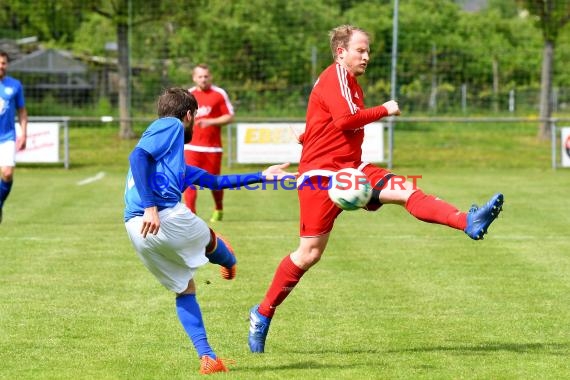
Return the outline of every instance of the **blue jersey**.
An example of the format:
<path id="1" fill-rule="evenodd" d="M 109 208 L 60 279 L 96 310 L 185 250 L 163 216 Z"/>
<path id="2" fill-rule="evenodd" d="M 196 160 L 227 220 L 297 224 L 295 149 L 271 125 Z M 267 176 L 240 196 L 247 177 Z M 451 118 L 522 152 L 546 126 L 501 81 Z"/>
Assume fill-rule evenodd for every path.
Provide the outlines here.
<path id="1" fill-rule="evenodd" d="M 0 142 L 11 141 L 15 141 L 16 137 L 15 124 L 16 110 L 24 107 L 25 103 L 23 89 L 21 82 L 9 76 L 5 76 L 0 82 Z"/>
<path id="2" fill-rule="evenodd" d="M 154 121 L 143 134 L 137 146 L 150 154 L 156 162 L 156 172 L 153 178 L 149 178 L 156 205 L 159 210 L 174 206 L 181 200 L 182 190 L 184 182 L 186 167 L 184 156 L 184 126 L 179 119 L 172 117 L 165 117 Z M 125 222 L 135 216 L 142 216 L 144 212 L 143 204 L 134 181 L 130 166 L 126 179 L 125 198 L 125 209 L 124 216 Z"/>
<path id="3" fill-rule="evenodd" d="M 228 175 L 213 175 L 200 168 L 186 165 L 184 157 L 184 126 L 180 120 L 172 117 L 166 117 L 154 121 L 146 130 L 129 158 L 131 165 L 127 175 L 125 193 L 125 205 L 124 218 L 125 222 L 136 216 L 142 216 L 146 207 L 157 206 L 158 210 L 173 207 L 181 201 L 182 192 L 190 185 L 202 186 L 214 190 L 239 187 L 254 183 L 264 182 L 265 178 L 262 172 Z M 147 183 L 136 185 L 135 177 Z M 135 169 L 135 176 L 133 176 L 133 165 Z M 148 173 L 146 169 L 151 169 Z"/>

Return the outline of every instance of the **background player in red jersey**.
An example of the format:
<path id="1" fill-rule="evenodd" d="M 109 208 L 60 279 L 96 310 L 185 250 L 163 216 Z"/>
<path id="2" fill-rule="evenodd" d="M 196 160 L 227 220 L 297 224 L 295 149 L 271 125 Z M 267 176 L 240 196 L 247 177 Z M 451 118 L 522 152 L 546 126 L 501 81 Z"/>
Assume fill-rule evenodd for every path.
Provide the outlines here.
<path id="1" fill-rule="evenodd" d="M 387 170 L 361 161 L 364 126 L 383 117 L 400 114 L 399 106 L 394 100 L 369 108 L 365 108 L 363 92 L 356 79 L 364 73 L 369 61 L 369 36 L 364 30 L 348 25 L 342 25 L 330 31 L 330 43 L 334 62 L 321 73 L 310 94 L 306 118 L 306 130 L 298 139 L 303 146 L 299 169 L 298 194 L 300 205 L 300 243 L 297 249 L 281 261 L 262 303 L 251 308 L 250 313 L 249 348 L 253 352 L 264 353 L 265 342 L 271 321 L 276 309 L 295 287 L 305 272 L 319 261 L 325 249 L 336 218 L 342 211 L 329 199 L 327 190 L 329 179 L 334 172 L 344 168 L 356 168 L 365 173 L 369 182 L 374 188 L 372 198 L 365 208 L 373 212 L 385 204 L 398 204 L 419 220 L 443 225 L 463 231 L 474 240 L 482 239 L 488 228 L 502 210 L 503 194 L 496 194 L 481 208 L 474 207 L 467 213 L 458 211 L 456 207 L 432 195 L 426 194 L 409 181 L 404 183 Z"/>
<path id="2" fill-rule="evenodd" d="M 212 77 L 208 65 L 200 64 L 193 69 L 192 79 L 196 85 L 188 90 L 197 99 L 199 107 L 197 113 L 193 130 L 193 135 L 191 143 L 185 145 L 185 159 L 187 165 L 196 166 L 218 176 L 221 172 L 221 164 L 223 151 L 221 137 L 221 127 L 232 122 L 234 118 L 234 112 L 233 107 L 225 90 L 212 84 Z M 223 217 L 223 190 L 212 190 L 215 208 L 209 222 L 221 221 Z M 185 204 L 196 214 L 196 207 L 197 191 L 193 188 L 188 188 L 184 193 Z"/>

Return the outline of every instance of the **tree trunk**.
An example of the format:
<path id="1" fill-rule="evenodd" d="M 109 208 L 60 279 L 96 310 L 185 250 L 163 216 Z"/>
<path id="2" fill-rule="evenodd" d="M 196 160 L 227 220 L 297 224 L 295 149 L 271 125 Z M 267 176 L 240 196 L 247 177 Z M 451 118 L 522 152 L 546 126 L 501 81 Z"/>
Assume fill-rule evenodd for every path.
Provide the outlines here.
<path id="1" fill-rule="evenodd" d="M 494 56 L 492 60 L 493 83 L 493 97 L 492 104 L 494 112 L 498 112 L 499 110 L 499 63 L 498 58 Z"/>
<path id="2" fill-rule="evenodd" d="M 429 99 L 429 107 L 430 111 L 435 112 L 437 111 L 437 95 L 438 91 L 437 84 L 437 62 L 436 47 L 434 43 L 432 46 L 432 59 L 431 82 L 431 89 Z"/>
<path id="3" fill-rule="evenodd" d="M 551 126 L 549 120 L 551 118 L 553 106 L 552 101 L 552 84 L 553 68 L 554 46 L 554 41 L 547 40 L 544 45 L 543 52 L 542 72 L 541 77 L 540 108 L 540 121 L 538 135 L 539 138 L 545 140 L 549 139 L 551 134 Z"/>
<path id="4" fill-rule="evenodd" d="M 129 29 L 129 25 L 120 21 L 117 25 L 118 53 L 118 70 L 119 78 L 118 82 L 119 102 L 119 112 L 120 122 L 119 137 L 122 139 L 130 139 L 135 137 L 130 118 L 130 70 L 129 47 L 128 35 Z"/>

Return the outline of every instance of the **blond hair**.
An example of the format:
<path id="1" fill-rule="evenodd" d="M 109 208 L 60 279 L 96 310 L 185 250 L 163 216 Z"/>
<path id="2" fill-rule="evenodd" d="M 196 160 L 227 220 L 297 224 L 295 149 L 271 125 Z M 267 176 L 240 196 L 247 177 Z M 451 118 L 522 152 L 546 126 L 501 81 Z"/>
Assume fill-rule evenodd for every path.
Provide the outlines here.
<path id="1" fill-rule="evenodd" d="M 347 49 L 351 37 L 354 32 L 360 32 L 364 34 L 370 38 L 369 34 L 364 30 L 355 26 L 346 24 L 337 27 L 333 29 L 329 32 L 330 46 L 334 60 L 337 58 L 337 48 L 340 47 Z"/>

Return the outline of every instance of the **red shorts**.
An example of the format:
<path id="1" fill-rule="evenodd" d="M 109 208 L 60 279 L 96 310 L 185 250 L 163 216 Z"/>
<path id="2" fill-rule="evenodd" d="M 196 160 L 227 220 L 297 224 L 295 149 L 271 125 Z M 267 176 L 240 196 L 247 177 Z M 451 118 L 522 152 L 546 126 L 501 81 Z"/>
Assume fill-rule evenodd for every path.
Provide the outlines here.
<path id="1" fill-rule="evenodd" d="M 321 176 L 314 176 L 304 182 L 306 184 L 298 189 L 298 193 L 300 209 L 300 237 L 312 237 L 322 235 L 328 233 L 332 230 L 335 220 L 343 210 L 336 206 L 329 198 L 327 189 L 330 178 Z M 369 182 L 372 186 L 376 185 L 379 181 L 391 172 L 386 169 L 369 164 L 362 170 L 366 175 Z M 367 208 L 368 211 L 376 211 L 381 205 Z"/>
<path id="2" fill-rule="evenodd" d="M 188 150 L 184 150 L 185 160 L 186 164 L 197 167 L 203 169 L 212 174 L 219 175 L 221 172 L 222 152 L 199 152 Z"/>

